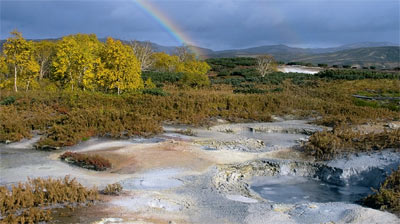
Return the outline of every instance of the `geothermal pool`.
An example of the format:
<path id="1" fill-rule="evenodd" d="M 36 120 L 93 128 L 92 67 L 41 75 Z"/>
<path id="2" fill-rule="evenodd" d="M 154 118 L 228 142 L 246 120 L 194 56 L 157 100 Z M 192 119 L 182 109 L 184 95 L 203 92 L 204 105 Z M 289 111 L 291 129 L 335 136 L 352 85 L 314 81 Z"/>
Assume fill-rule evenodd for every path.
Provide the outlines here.
<path id="1" fill-rule="evenodd" d="M 278 70 L 285 73 L 302 73 L 311 74 L 315 74 L 322 70 L 321 68 L 315 67 L 298 66 L 294 65 L 295 66 L 280 66 L 279 65 Z"/>
<path id="2" fill-rule="evenodd" d="M 256 192 L 262 197 L 268 200 L 279 203 L 291 203 L 314 202 L 326 203 L 327 202 L 356 202 L 367 195 L 372 192 L 369 187 L 352 185 L 344 186 L 335 185 L 323 182 L 313 178 L 298 176 L 271 176 L 269 177 L 256 177 L 254 182 L 251 187 L 252 190 Z"/>

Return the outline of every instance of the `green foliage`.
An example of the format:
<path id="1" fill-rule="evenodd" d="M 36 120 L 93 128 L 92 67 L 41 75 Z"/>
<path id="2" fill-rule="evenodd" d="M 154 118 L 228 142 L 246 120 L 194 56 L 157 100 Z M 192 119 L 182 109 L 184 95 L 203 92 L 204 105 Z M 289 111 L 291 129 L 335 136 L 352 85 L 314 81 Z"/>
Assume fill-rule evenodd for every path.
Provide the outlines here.
<path id="1" fill-rule="evenodd" d="M 328 64 L 320 63 L 319 62 L 318 67 L 320 67 L 324 68 L 328 67 Z"/>
<path id="2" fill-rule="evenodd" d="M 5 100 L 0 101 L 0 105 L 10 105 L 14 103 L 16 99 L 15 98 L 14 96 L 9 96 L 4 99 Z"/>
<path id="3" fill-rule="evenodd" d="M 206 59 L 206 62 L 211 66 L 211 70 L 213 71 L 220 72 L 224 70 L 229 70 L 235 68 L 239 66 L 255 66 L 257 62 L 255 58 L 239 57 L 235 58 L 212 58 Z"/>
<path id="4" fill-rule="evenodd" d="M 142 76 L 143 80 L 147 80 L 147 79 L 151 78 L 152 81 L 157 84 L 164 83 L 171 83 L 169 84 L 177 83 L 183 78 L 183 74 L 181 73 L 162 72 L 158 72 L 150 71 L 148 72 L 146 72 L 142 73 Z"/>
<path id="5" fill-rule="evenodd" d="M 383 210 L 387 210 L 396 214 L 400 216 L 400 165 L 396 170 L 392 172 L 380 186 L 379 190 L 374 190 L 375 192 L 374 194 L 370 195 L 363 199 L 363 204 L 369 207 Z"/>
<path id="6" fill-rule="evenodd" d="M 60 157 L 60 159 L 69 163 L 88 169 L 90 169 L 98 171 L 103 171 L 112 167 L 111 163 L 106 159 L 99 155 L 88 155 L 80 153 L 68 152 L 64 152 Z"/>
<path id="7" fill-rule="evenodd" d="M 318 73 L 317 76 L 321 78 L 329 79 L 334 80 L 352 80 L 371 79 L 393 79 L 400 80 L 400 73 L 395 73 L 397 72 L 392 73 L 375 71 L 360 70 L 344 69 L 328 69 L 330 70 L 325 70 Z"/>
<path id="8" fill-rule="evenodd" d="M 165 96 L 169 95 L 167 93 L 162 90 L 164 89 L 158 88 L 153 88 L 149 89 L 143 89 L 142 92 L 144 94 L 146 94 L 158 96 Z"/>
<path id="9" fill-rule="evenodd" d="M 375 108 L 386 108 L 393 111 L 400 111 L 400 105 L 398 102 L 394 101 L 385 101 L 369 100 L 357 99 L 357 97 L 354 101 L 355 105 L 359 106 Z"/>
<path id="10" fill-rule="evenodd" d="M 184 73 L 183 77 L 181 81 L 182 84 L 187 86 L 194 87 L 202 87 L 210 85 L 210 82 L 207 75 L 205 74 L 188 73 Z"/>

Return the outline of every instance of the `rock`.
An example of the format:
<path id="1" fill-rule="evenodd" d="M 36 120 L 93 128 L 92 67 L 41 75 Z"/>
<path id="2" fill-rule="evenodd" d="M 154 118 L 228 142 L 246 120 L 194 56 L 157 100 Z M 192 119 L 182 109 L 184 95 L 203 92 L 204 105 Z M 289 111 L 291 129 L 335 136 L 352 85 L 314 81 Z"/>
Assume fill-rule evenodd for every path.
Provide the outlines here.
<path id="1" fill-rule="evenodd" d="M 10 140 L 6 140 L 5 143 L 6 144 L 10 144 L 12 142 Z"/>
<path id="2" fill-rule="evenodd" d="M 396 130 L 394 129 L 399 129 L 400 127 L 400 125 L 398 124 L 393 123 L 389 123 L 384 126 L 388 127 L 389 129 Z"/>

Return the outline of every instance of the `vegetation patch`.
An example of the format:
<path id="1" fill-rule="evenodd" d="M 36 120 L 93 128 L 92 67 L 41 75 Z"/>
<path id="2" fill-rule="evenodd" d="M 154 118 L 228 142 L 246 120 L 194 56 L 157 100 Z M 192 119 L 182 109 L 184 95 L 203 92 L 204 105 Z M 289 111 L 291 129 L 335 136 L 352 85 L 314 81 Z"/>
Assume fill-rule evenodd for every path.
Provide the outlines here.
<path id="1" fill-rule="evenodd" d="M 102 192 L 103 194 L 110 195 L 118 195 L 122 192 L 123 188 L 121 184 L 119 183 L 115 183 L 113 184 L 108 184 L 104 190 Z"/>
<path id="2" fill-rule="evenodd" d="M 79 153 L 69 152 L 64 152 L 60 157 L 60 159 L 69 163 L 88 169 L 90 169 L 98 171 L 103 171 L 108 169 L 112 167 L 110 161 L 99 155 L 88 155 Z"/>
<path id="3" fill-rule="evenodd" d="M 8 96 L 10 97 L 6 97 L 4 100 L 0 101 L 0 105 L 10 105 L 14 103 L 16 99 L 15 98 L 14 96 Z"/>
<path id="4" fill-rule="evenodd" d="M 176 133 L 189 136 L 195 136 L 196 134 L 192 129 L 188 128 L 189 129 L 180 129 L 176 131 Z"/>
<path id="5" fill-rule="evenodd" d="M 34 223 L 45 222 L 51 220 L 51 208 L 55 205 L 60 205 L 68 207 L 74 207 L 78 206 L 89 205 L 98 199 L 98 192 L 96 188 L 88 189 L 79 184 L 75 179 L 71 179 L 67 176 L 62 179 L 41 179 L 43 178 L 29 179 L 27 182 L 14 185 L 9 189 L 3 186 L 0 187 L 0 207 L 1 215 L 0 221 L 3 223 Z"/>
<path id="6" fill-rule="evenodd" d="M 348 128 L 336 128 L 332 131 L 323 131 L 314 133 L 305 144 L 304 147 L 306 153 L 313 156 L 317 159 L 322 160 L 329 160 L 334 158 L 339 155 L 357 152 L 375 151 L 390 148 L 400 149 L 400 129 L 392 130 L 390 131 L 386 130 L 380 133 L 373 133 L 363 134 L 359 132 L 355 132 Z"/>
<path id="7" fill-rule="evenodd" d="M 325 70 L 318 73 L 317 76 L 321 78 L 333 79 L 335 80 L 339 79 L 350 80 L 371 79 L 395 79 L 399 80 L 400 78 L 400 73 L 396 72 L 386 72 L 374 71 L 366 70 L 344 69 L 328 69 L 330 70 Z"/>
<path id="8" fill-rule="evenodd" d="M 169 95 L 167 93 L 162 90 L 164 89 L 158 88 L 153 88 L 149 89 L 145 89 L 141 92 L 144 94 L 146 94 L 158 96 L 165 96 Z"/>
<path id="9" fill-rule="evenodd" d="M 250 88 L 234 89 L 233 91 L 234 93 L 251 94 L 262 94 L 267 92 L 267 90 L 256 88 L 252 87 L 254 88 Z"/>
<path id="10" fill-rule="evenodd" d="M 359 106 L 377 108 L 386 108 L 393 111 L 400 111 L 400 103 L 395 101 L 381 100 L 368 100 L 358 99 L 354 99 L 354 101 L 355 105 Z"/>
<path id="11" fill-rule="evenodd" d="M 387 177 L 383 184 L 380 186 L 379 190 L 374 190 L 374 194 L 370 195 L 363 199 L 363 204 L 369 207 L 383 210 L 387 210 L 396 214 L 400 216 L 400 165 L 397 170 L 392 172 L 391 175 Z"/>

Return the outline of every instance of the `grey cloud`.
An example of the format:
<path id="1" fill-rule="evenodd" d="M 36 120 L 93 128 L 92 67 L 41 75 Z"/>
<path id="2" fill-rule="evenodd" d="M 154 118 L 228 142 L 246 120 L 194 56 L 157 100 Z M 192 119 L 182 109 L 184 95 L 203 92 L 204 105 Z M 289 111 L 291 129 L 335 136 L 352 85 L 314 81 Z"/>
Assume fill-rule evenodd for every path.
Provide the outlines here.
<path id="1" fill-rule="evenodd" d="M 399 43 L 400 35 L 399 2 L 387 0 L 351 0 L 347 1 L 339 0 L 258 0 L 254 1 L 210 0 L 201 1 L 197 0 L 160 0 L 151 2 L 156 6 L 182 29 L 196 43 L 201 46 L 216 49 L 249 47 L 264 44 L 287 44 L 295 46 L 328 46 L 344 44 L 361 41 L 388 41 Z M 1 10 L 0 19 L 1 39 L 6 38 L 11 30 L 17 28 L 28 38 L 53 38 L 77 32 L 95 33 L 100 37 L 112 36 L 117 38 L 147 40 L 166 45 L 176 45 L 180 43 L 132 0 L 119 0 L 115 1 L 107 0 L 59 0 L 55 1 L 45 0 L 2 0 L 0 4 Z"/>

